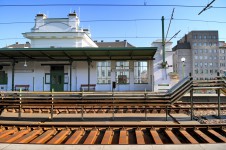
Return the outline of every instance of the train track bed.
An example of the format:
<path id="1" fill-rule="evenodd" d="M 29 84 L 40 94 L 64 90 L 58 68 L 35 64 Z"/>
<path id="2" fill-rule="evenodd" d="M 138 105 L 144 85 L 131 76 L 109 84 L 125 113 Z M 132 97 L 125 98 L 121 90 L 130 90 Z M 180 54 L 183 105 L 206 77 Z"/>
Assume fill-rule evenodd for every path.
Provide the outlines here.
<path id="1" fill-rule="evenodd" d="M 144 113 L 145 111 L 148 113 L 165 113 L 165 107 L 155 106 L 149 106 L 143 107 L 145 106 L 111 106 L 88 106 L 88 105 L 84 107 L 74 106 L 66 106 L 68 107 L 62 106 L 54 106 L 53 111 L 54 114 L 64 113 L 66 114 L 87 113 L 112 113 L 114 110 L 114 113 Z M 217 104 L 215 103 L 195 103 L 193 107 L 194 109 L 194 116 L 212 115 L 216 115 L 217 111 Z M 50 113 L 51 111 L 51 106 L 45 106 L 39 105 L 41 106 L 23 106 L 20 110 L 24 113 Z M 188 103 L 177 103 L 168 108 L 169 113 L 184 113 L 188 114 L 190 111 L 190 104 Z M 1 111 L 6 112 L 18 113 L 19 109 L 18 107 L 14 106 L 7 106 Z M 226 115 L 226 104 L 221 104 L 221 113 L 222 115 Z"/>
<path id="2" fill-rule="evenodd" d="M 2 124 L 0 130 L 0 141 L 1 143 L 40 144 L 77 144 L 82 145 L 93 144 L 97 145 L 104 144 L 155 144 L 161 145 L 166 144 L 204 144 L 209 143 L 213 144 L 220 143 L 226 143 L 226 125 L 143 125 L 131 124 L 127 125 L 115 124 L 116 125 L 100 124 L 74 125 L 66 124 L 56 125 L 50 124 L 38 125 L 16 124 L 13 125 L 9 124 Z"/>

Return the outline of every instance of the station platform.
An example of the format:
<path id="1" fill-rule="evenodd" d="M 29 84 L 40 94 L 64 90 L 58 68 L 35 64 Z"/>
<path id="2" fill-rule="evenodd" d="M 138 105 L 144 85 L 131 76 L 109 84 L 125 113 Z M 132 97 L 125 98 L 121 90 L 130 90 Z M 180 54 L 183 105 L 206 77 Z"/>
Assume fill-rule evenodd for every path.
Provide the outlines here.
<path id="1" fill-rule="evenodd" d="M 0 144 L 0 150 L 46 150 L 44 149 L 53 150 L 98 150 L 138 150 L 136 149 L 148 150 L 192 150 L 190 149 L 197 150 L 225 150 L 225 148 L 226 144 L 192 144 L 174 145 L 176 144 L 170 145 L 167 144 L 163 145 L 53 145 L 31 144 Z"/>

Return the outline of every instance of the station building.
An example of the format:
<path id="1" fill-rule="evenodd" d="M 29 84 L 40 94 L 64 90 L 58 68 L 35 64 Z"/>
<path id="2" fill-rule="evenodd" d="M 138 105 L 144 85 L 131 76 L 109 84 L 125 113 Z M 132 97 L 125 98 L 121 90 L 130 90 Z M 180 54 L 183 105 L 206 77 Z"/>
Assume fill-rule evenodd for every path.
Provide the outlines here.
<path id="1" fill-rule="evenodd" d="M 79 91 L 83 90 L 87 91 L 112 91 L 112 83 L 116 81 L 117 85 L 114 91 L 153 91 L 154 87 L 153 75 L 154 57 L 158 47 L 134 47 L 126 41 L 121 42 L 119 41 L 114 42 L 119 45 L 124 42 L 124 47 L 120 46 L 107 46 L 108 43 L 95 42 L 91 38 L 91 34 L 88 29 L 84 29 L 79 26 L 80 22 L 76 13 L 70 13 L 67 18 L 49 18 L 44 14 L 37 14 L 35 20 L 35 24 L 30 32 L 23 33 L 23 36 L 30 39 L 30 43 L 26 43 L 22 48 L 18 44 L 0 49 L 0 91 L 8 91 L 21 89 L 31 91 Z"/>

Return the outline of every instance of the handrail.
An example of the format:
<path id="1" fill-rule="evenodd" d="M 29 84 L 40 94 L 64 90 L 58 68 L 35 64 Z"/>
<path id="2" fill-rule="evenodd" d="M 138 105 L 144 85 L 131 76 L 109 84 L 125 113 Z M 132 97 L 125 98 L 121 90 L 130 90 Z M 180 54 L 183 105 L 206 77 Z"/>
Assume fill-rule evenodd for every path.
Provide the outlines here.
<path id="1" fill-rule="evenodd" d="M 218 78 L 215 80 L 210 80 L 202 81 L 198 82 L 193 80 L 191 76 L 187 76 L 172 87 L 166 93 L 146 92 L 114 92 L 114 95 L 112 95 L 112 92 L 27 92 L 23 91 L 19 92 L 14 91 L 10 92 L 0 92 L 0 99 L 1 105 L 19 105 L 20 97 L 23 105 L 41 104 L 48 105 L 51 103 L 51 98 L 54 98 L 54 105 L 67 105 L 71 104 L 80 105 L 90 104 L 92 105 L 96 104 L 107 105 L 111 105 L 113 97 L 116 105 L 124 104 L 123 105 L 127 104 L 140 105 L 152 105 L 150 104 L 157 105 L 170 105 L 174 103 L 178 100 L 185 94 L 191 90 L 195 88 L 206 89 L 210 88 L 219 89 L 226 89 L 226 80 L 222 78 Z M 83 99 L 83 102 L 80 100 Z"/>
<path id="2" fill-rule="evenodd" d="M 190 80 L 191 78 L 192 77 L 188 76 L 186 77 L 181 80 L 176 84 L 170 88 L 167 92 L 168 93 L 172 93 L 179 88 L 184 84 Z"/>

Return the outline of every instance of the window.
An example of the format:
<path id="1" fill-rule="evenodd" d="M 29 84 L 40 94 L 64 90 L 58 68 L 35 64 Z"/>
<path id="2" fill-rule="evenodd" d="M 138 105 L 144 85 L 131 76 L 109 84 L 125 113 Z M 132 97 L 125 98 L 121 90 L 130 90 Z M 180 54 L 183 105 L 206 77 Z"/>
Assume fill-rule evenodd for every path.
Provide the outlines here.
<path id="1" fill-rule="evenodd" d="M 210 61 L 209 66 L 212 67 L 213 65 L 212 61 L 211 63 Z"/>
<path id="2" fill-rule="evenodd" d="M 205 34 L 203 37 L 205 40 L 207 38 Z"/>
<path id="3" fill-rule="evenodd" d="M 204 53 L 208 53 L 208 50 L 206 49 L 204 49 Z"/>
<path id="4" fill-rule="evenodd" d="M 197 43 L 193 43 L 193 46 L 197 46 Z"/>
<path id="5" fill-rule="evenodd" d="M 213 70 L 211 68 L 210 70 L 210 74 L 213 74 Z"/>
<path id="6" fill-rule="evenodd" d="M 200 61 L 200 67 L 204 66 L 203 65 L 202 61 L 201 63 Z"/>
<path id="7" fill-rule="evenodd" d="M 194 50 L 194 54 L 197 54 L 198 52 L 198 50 Z"/>
<path id="8" fill-rule="evenodd" d="M 202 46 L 202 45 L 201 41 L 199 44 L 198 42 L 198 46 Z"/>
<path id="9" fill-rule="evenodd" d="M 195 35 L 194 34 L 193 39 L 197 39 L 197 35 Z"/>
<path id="10" fill-rule="evenodd" d="M 214 60 L 218 59 L 217 58 L 217 56 L 214 56 Z"/>
<path id="11" fill-rule="evenodd" d="M 208 63 L 206 61 L 204 64 L 205 67 L 208 67 Z"/>
<path id="12" fill-rule="evenodd" d="M 195 66 L 196 67 L 198 67 L 198 63 L 196 61 Z"/>
<path id="13" fill-rule="evenodd" d="M 203 50 L 201 49 L 200 48 L 199 53 L 203 53 Z"/>
<path id="14" fill-rule="evenodd" d="M 203 74 L 203 69 L 200 69 L 200 74 Z"/>
<path id="15" fill-rule="evenodd" d="M 199 56 L 199 59 L 202 60 L 203 58 L 203 56 Z"/>
<path id="16" fill-rule="evenodd" d="M 97 83 L 100 84 L 110 84 L 111 82 L 111 65 L 110 61 L 103 61 L 101 62 L 97 62 Z"/>
<path id="17" fill-rule="evenodd" d="M 147 63 L 148 65 L 147 61 L 138 61 L 134 62 L 134 81 L 135 79 L 134 83 L 148 83 L 148 67 Z"/>
<path id="18" fill-rule="evenodd" d="M 202 39 L 202 36 L 200 35 L 199 34 L 198 39 Z"/>
<path id="19" fill-rule="evenodd" d="M 208 57 L 206 56 L 204 56 L 204 59 L 208 59 Z"/>
<path id="20" fill-rule="evenodd" d="M 205 74 L 208 74 L 208 70 L 206 68 L 205 70 Z"/>
<path id="21" fill-rule="evenodd" d="M 195 56 L 195 59 L 198 59 L 198 56 Z"/>
<path id="22" fill-rule="evenodd" d="M 198 74 L 198 69 L 196 69 L 195 72 L 195 74 Z"/>
<path id="23" fill-rule="evenodd" d="M 125 84 L 129 83 L 129 76 L 130 78 L 129 73 L 129 61 L 120 61 L 116 62 L 116 82 L 119 84 Z"/>

